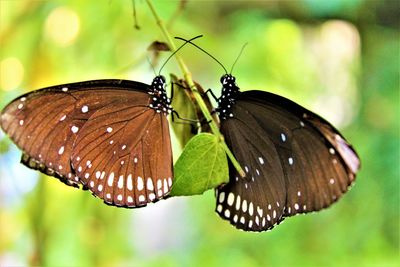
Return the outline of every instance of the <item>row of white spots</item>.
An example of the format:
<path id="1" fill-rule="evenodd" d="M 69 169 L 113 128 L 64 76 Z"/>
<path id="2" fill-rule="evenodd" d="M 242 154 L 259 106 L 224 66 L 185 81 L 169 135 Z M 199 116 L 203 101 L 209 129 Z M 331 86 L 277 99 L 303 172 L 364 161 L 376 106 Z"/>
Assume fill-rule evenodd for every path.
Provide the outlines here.
<path id="1" fill-rule="evenodd" d="M 172 185 L 172 179 L 173 178 L 169 177 L 166 179 L 158 179 L 157 182 L 157 186 L 158 192 L 156 193 L 160 196 L 167 193 Z M 142 191 L 144 188 L 144 179 L 138 175 L 137 180 L 137 187 L 138 191 Z M 127 178 L 127 186 L 128 190 L 132 191 L 133 189 L 133 185 L 132 176 L 130 173 Z M 149 177 L 146 184 L 147 190 L 152 191 L 154 190 L 153 180 Z M 115 175 L 113 171 L 109 176 L 107 182 L 108 186 L 113 186 Z M 122 189 L 124 180 L 123 179 L 123 175 L 120 175 L 117 184 L 118 188 Z M 96 178 L 103 178 L 103 177 L 105 173 L 100 174 L 100 170 L 95 173 Z M 150 200 L 154 200 L 155 198 L 154 192 L 149 195 Z"/>
<path id="2" fill-rule="evenodd" d="M 235 206 L 235 208 L 238 212 L 240 210 L 245 213 L 247 212 L 254 220 L 255 224 L 259 226 L 261 222 L 263 228 L 267 221 L 271 222 L 271 220 L 277 218 L 277 211 L 274 209 L 272 211 L 272 206 L 270 203 L 267 208 L 273 212 L 264 216 L 264 211 L 260 206 L 255 207 L 253 203 L 246 200 L 242 201 L 240 195 L 237 195 L 235 204 L 235 196 L 233 192 L 229 193 L 226 199 L 224 198 L 226 197 L 225 192 L 219 192 L 218 199 L 219 204 L 217 206 L 217 211 L 221 214 L 227 218 L 231 217 L 232 210 L 228 208 L 223 211 L 222 203 L 226 201 L 228 206 Z M 232 220 L 236 223 L 239 218 L 237 214 L 235 214 Z M 243 215 L 240 219 L 240 223 L 245 224 L 246 220 Z M 253 224 L 253 220 L 249 220 L 248 222 L 250 229 Z M 279 207 L 279 201 L 275 204 Z"/>

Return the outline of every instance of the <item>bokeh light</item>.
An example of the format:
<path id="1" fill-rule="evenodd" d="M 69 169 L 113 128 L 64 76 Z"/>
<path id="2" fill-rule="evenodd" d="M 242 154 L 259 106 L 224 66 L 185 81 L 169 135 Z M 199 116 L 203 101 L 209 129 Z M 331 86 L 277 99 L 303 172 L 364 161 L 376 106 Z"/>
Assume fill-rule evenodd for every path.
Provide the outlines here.
<path id="1" fill-rule="evenodd" d="M 76 12 L 66 7 L 58 7 L 52 11 L 49 15 L 46 20 L 44 34 L 51 40 L 61 46 L 65 46 L 69 45 L 74 42 L 78 35 L 80 25 L 79 18 Z"/>
<path id="2" fill-rule="evenodd" d="M 2 60 L 1 59 L 0 66 L 0 88 L 5 91 L 10 91 L 16 89 L 21 84 L 24 77 L 24 68 L 21 62 L 18 58 L 14 57 L 9 57 Z"/>

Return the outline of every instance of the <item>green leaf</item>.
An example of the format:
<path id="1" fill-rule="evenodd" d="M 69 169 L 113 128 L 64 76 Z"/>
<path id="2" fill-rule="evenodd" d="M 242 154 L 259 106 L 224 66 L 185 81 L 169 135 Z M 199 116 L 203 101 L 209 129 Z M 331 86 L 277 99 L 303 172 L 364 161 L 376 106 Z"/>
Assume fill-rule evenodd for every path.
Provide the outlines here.
<path id="1" fill-rule="evenodd" d="M 207 190 L 214 188 L 223 183 L 228 182 L 229 178 L 227 158 L 223 149 L 218 140 L 214 135 L 207 133 L 202 133 L 193 137 L 186 145 L 180 157 L 177 161 L 174 167 L 174 183 L 171 192 L 171 196 L 184 196 L 201 194 Z"/>

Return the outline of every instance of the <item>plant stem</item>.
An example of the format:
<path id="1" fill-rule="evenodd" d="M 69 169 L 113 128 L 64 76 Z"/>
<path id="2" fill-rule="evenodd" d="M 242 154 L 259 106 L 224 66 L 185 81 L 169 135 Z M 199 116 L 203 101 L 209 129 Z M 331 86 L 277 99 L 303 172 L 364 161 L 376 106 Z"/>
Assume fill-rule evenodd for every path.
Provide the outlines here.
<path id="1" fill-rule="evenodd" d="M 221 134 L 206 105 L 201 95 L 198 91 L 193 81 L 192 76 L 186 65 L 180 56 L 176 52 L 175 57 L 182 72 L 186 82 L 189 86 L 195 98 L 197 103 L 205 117 L 207 121 L 210 121 L 210 127 L 212 132 L 220 141 L 220 143 L 231 162 L 240 175 L 244 178 L 245 174 L 241 167 L 239 163 L 235 158 L 230 150 L 224 141 L 223 135 Z M 168 43 L 172 50 L 172 51 L 176 51 L 176 47 L 171 36 L 165 26 L 163 22 L 158 15 L 151 0 L 146 0 L 147 3 L 156 21 Z"/>

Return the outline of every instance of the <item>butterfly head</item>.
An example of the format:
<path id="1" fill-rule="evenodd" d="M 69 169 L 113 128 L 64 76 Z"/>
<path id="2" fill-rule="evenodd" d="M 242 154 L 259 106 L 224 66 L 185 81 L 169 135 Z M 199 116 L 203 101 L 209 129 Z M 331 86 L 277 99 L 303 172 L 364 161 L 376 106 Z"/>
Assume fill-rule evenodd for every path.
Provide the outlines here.
<path id="1" fill-rule="evenodd" d="M 153 96 L 152 97 L 152 101 L 149 106 L 150 108 L 155 109 L 157 113 L 161 113 L 161 111 L 164 115 L 168 115 L 172 110 L 171 104 L 171 100 L 167 95 L 165 88 L 166 84 L 166 80 L 164 76 L 160 75 L 154 78 L 151 84 L 150 89 L 148 93 Z"/>

